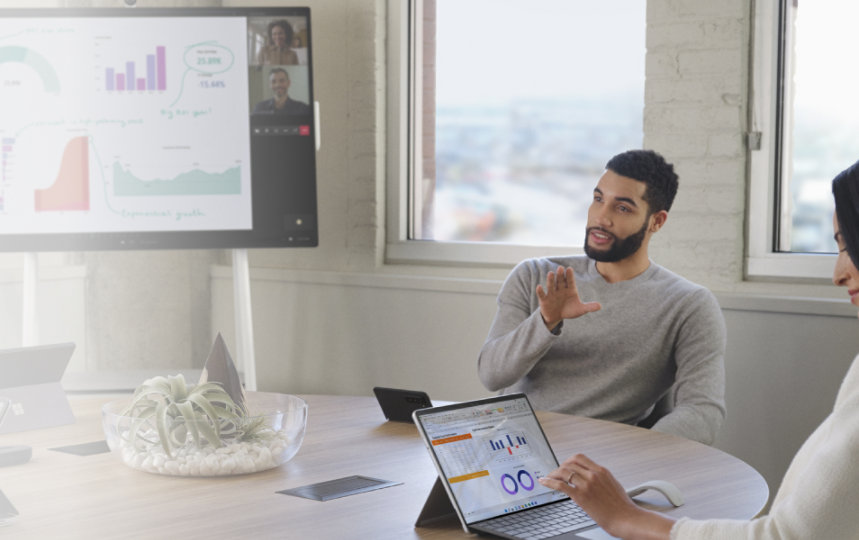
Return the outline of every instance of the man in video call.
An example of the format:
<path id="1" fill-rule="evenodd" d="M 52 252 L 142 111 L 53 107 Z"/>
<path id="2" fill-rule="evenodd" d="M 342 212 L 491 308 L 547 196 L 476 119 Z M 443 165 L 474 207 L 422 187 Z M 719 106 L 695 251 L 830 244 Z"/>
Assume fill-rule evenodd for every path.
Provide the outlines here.
<path id="1" fill-rule="evenodd" d="M 724 359 L 727 332 L 720 308 L 712 292 L 650 261 L 647 248 L 652 237 L 665 223 L 678 187 L 678 178 L 671 164 L 654 151 L 632 150 L 611 157 L 593 192 L 593 199 L 588 211 L 584 255 L 529 259 L 518 264 L 506 279 L 497 298 L 497 312 L 478 359 L 479 378 L 487 389 L 503 393 L 526 392 L 535 408 L 632 424 L 649 425 L 654 408 L 669 410 L 651 428 L 711 445 L 725 417 L 724 392 Z"/>
<path id="2" fill-rule="evenodd" d="M 290 83 L 290 79 L 286 70 L 279 67 L 270 69 L 269 80 L 274 97 L 256 104 L 253 111 L 254 114 L 264 114 L 268 113 L 283 114 L 302 114 L 310 112 L 310 106 L 303 102 L 291 99 L 288 94 Z"/>

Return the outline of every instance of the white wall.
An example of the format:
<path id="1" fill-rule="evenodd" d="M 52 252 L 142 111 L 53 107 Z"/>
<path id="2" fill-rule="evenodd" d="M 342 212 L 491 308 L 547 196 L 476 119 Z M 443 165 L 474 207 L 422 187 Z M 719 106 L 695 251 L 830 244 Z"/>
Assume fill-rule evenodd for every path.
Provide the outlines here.
<path id="1" fill-rule="evenodd" d="M 819 310 L 820 306 L 797 306 L 803 302 L 789 301 L 775 307 L 757 299 L 720 295 L 728 331 L 728 344 L 726 358 L 726 400 L 728 409 L 726 421 L 717 439 L 715 446 L 743 459 L 764 475 L 774 493 L 791 459 L 806 438 L 831 410 L 840 383 L 859 347 L 855 307 L 848 316 L 813 314 L 795 312 L 797 307 L 811 311 Z"/>
<path id="2" fill-rule="evenodd" d="M 266 270 L 253 271 L 253 312 L 257 362 L 257 376 L 260 389 L 296 393 L 325 393 L 371 395 L 373 385 L 422 389 L 435 399 L 460 400 L 489 395 L 476 378 L 476 358 L 494 314 L 497 283 L 399 275 L 380 277 L 349 273 Z M 223 332 L 227 343 L 234 343 L 231 314 L 233 302 L 230 268 L 215 268 L 213 272 L 213 327 Z"/>

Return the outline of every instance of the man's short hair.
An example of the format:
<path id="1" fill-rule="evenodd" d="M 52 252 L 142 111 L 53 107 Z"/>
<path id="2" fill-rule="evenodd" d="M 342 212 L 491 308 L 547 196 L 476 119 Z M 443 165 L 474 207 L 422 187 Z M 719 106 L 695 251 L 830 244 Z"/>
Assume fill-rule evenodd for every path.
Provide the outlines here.
<path id="1" fill-rule="evenodd" d="M 276 73 L 282 73 L 286 76 L 287 80 L 290 80 L 289 74 L 284 68 L 278 67 L 273 67 L 269 72 L 269 78 Z"/>
<path id="2" fill-rule="evenodd" d="M 678 176 L 674 171 L 673 165 L 669 163 L 657 152 L 650 150 L 630 150 L 612 157 L 606 165 L 606 169 L 610 170 L 617 174 L 643 182 L 647 185 L 643 198 L 648 204 L 650 213 L 670 210 L 678 188 Z"/>

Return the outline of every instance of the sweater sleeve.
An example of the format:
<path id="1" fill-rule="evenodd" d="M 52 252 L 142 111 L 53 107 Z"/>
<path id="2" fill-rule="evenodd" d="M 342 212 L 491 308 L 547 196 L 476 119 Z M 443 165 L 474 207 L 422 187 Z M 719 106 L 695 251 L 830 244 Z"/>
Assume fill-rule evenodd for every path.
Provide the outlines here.
<path id="1" fill-rule="evenodd" d="M 531 288 L 529 261 L 525 261 L 517 266 L 504 283 L 497 299 L 497 311 L 488 335 L 478 357 L 478 375 L 482 383 L 488 390 L 495 391 L 511 386 L 525 376 L 546 353 L 557 336 L 549 331 L 544 324 L 538 308 L 534 309 L 531 304 L 531 295 L 537 295 Z"/>
<path id="2" fill-rule="evenodd" d="M 713 443 L 726 415 L 724 396 L 725 388 L 724 360 L 726 344 L 726 329 L 723 315 L 716 299 L 708 290 L 701 288 L 690 299 L 691 312 L 681 321 L 675 344 L 674 355 L 676 366 L 674 389 L 674 406 L 672 411 L 663 417 L 653 426 L 654 430 L 680 436 L 706 444 Z"/>
<path id="3" fill-rule="evenodd" d="M 769 514 L 751 521 L 714 520 L 704 521 L 681 519 L 672 527 L 671 540 L 717 540 L 722 539 L 787 540 L 859 538 L 859 522 L 856 518 L 856 502 L 859 498 L 859 465 L 856 460 L 859 449 L 859 370 L 855 359 L 850 375 L 846 379 L 834 411 L 809 438 L 796 455 L 775 498 Z"/>

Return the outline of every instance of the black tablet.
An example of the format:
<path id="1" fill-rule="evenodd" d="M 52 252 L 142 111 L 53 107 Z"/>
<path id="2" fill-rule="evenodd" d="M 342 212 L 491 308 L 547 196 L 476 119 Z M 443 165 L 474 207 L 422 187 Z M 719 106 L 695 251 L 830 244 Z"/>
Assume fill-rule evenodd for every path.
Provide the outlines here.
<path id="1" fill-rule="evenodd" d="M 374 393 L 386 418 L 391 421 L 406 422 L 413 422 L 411 414 L 415 410 L 429 407 L 433 407 L 429 397 L 425 392 L 412 390 L 378 387 L 373 388 Z"/>

